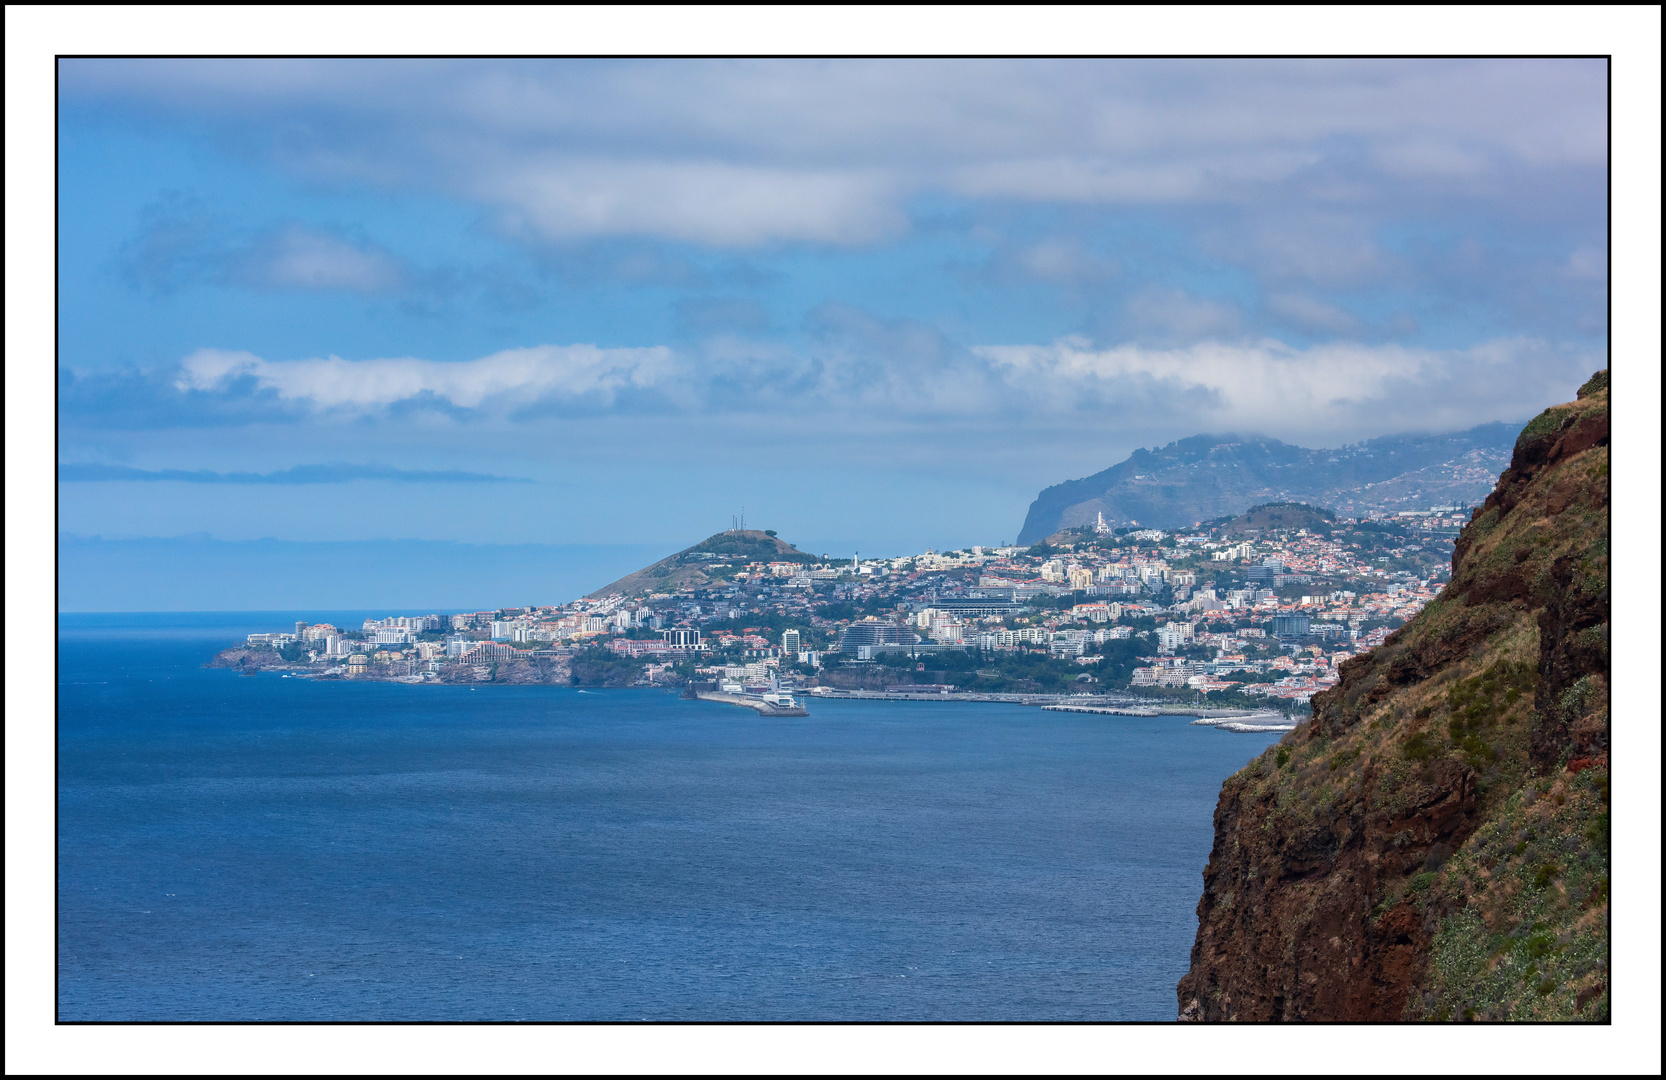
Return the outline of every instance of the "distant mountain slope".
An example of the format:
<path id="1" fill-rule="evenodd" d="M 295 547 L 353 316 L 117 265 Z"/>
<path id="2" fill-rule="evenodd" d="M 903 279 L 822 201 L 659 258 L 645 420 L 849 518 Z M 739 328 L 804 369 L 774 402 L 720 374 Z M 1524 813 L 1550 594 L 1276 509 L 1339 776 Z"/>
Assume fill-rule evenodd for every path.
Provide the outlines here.
<path id="1" fill-rule="evenodd" d="M 613 594 L 634 596 L 657 592 L 670 592 L 682 587 L 699 588 L 750 562 L 814 562 L 817 558 L 766 532 L 755 530 L 729 530 L 717 534 L 588 594 L 591 598 L 601 598 Z"/>
<path id="2" fill-rule="evenodd" d="M 1242 512 L 1258 503 L 1305 502 L 1350 515 L 1366 509 L 1407 509 L 1433 505 L 1480 503 L 1507 464 L 1519 425 L 1492 423 L 1457 433 L 1430 435 L 1392 435 L 1336 450 L 1308 449 L 1259 436 L 1197 435 L 1155 450 L 1137 449 L 1126 461 L 1088 477 L 1048 487 L 1032 503 L 1017 542 L 1031 544 L 1068 527 L 1092 524 L 1101 512 L 1108 524 L 1172 529 Z"/>

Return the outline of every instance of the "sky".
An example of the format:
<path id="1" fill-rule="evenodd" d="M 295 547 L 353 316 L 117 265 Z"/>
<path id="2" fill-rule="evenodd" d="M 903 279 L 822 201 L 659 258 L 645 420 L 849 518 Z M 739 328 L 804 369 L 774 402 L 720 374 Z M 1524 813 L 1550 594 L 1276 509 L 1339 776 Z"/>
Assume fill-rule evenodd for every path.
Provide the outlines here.
<path id="1" fill-rule="evenodd" d="M 1011 541 L 1040 488 L 1107 468 L 1134 450 L 1201 433 L 1258 433 L 1313 447 L 1529 418 L 1607 364 L 1608 64 L 1602 60 L 141 60 L 58 61 L 58 532 L 90 569 L 73 609 L 168 608 L 169 581 L 209 542 L 228 566 L 274 542 L 338 567 L 344 543 L 417 576 L 458 545 L 544 546 L 575 562 L 546 581 L 554 602 L 604 583 L 642 550 L 683 548 L 744 515 L 809 550 L 880 555 Z M 251 607 L 330 606 L 301 573 Z M 404 592 L 356 597 L 357 605 L 421 603 L 408 577 Z M 498 592 L 497 578 L 479 578 L 479 604 L 527 602 Z M 198 546 L 147 562 L 153 539 Z"/>

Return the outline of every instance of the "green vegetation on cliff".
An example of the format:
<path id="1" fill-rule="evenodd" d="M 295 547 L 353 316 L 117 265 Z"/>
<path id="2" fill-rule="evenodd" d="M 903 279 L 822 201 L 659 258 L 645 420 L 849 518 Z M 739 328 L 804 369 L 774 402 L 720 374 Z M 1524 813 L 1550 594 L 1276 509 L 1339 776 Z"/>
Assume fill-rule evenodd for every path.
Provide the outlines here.
<path id="1" fill-rule="evenodd" d="M 1223 784 L 1190 970 L 1177 988 L 1183 1018 L 1266 1020 L 1524 1019 L 1601 1020 L 1608 1017 L 1608 391 L 1605 371 L 1582 388 L 1577 401 L 1548 410 L 1522 429 L 1510 466 L 1455 545 L 1452 580 L 1437 600 L 1377 649 L 1343 665 L 1340 684 L 1313 699 L 1313 718 Z"/>

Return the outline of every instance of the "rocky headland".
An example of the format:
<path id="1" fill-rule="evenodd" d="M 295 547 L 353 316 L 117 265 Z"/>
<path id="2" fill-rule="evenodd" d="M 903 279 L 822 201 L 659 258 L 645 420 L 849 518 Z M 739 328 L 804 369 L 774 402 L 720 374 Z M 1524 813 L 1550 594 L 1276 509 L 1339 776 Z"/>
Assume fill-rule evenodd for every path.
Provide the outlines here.
<path id="1" fill-rule="evenodd" d="M 1581 388 L 1575 401 L 1546 410 L 1519 433 L 1509 465 L 1456 543 L 1452 579 L 1440 596 L 1378 648 L 1342 665 L 1339 684 L 1313 698 L 1313 716 L 1223 784 L 1189 969 L 1177 987 L 1181 1020 L 1607 1020 L 1609 1013 L 1609 537 L 1609 372 L 1601 371 Z"/>

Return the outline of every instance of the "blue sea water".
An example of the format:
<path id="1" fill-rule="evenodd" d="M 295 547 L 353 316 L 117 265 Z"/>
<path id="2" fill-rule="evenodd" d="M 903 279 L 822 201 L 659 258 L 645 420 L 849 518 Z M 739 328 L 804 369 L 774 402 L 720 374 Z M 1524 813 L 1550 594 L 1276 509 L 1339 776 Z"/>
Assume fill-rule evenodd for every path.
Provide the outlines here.
<path id="1" fill-rule="evenodd" d="M 239 676 L 199 665 L 247 631 L 281 629 L 297 615 L 61 616 L 58 757 L 58 1013 L 60 1020 L 978 1020 L 1171 1020 L 1188 958 L 1219 783 L 1276 738 L 1188 726 L 1185 718 L 1111 718 L 1002 705 L 812 701 L 810 718 L 783 720 L 649 690 L 580 691 L 548 687 L 456 688 Z"/>

